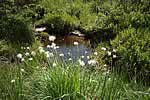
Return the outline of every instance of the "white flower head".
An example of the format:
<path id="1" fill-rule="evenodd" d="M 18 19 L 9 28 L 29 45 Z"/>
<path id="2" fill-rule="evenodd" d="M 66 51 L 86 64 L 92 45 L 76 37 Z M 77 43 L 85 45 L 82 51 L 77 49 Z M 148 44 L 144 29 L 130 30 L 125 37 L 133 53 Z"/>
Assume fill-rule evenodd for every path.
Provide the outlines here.
<path id="1" fill-rule="evenodd" d="M 21 68 L 21 70 L 20 68 L 21 72 L 25 72 L 25 70 Z"/>
<path id="2" fill-rule="evenodd" d="M 81 56 L 82 59 L 86 57 L 85 56 Z"/>
<path id="3" fill-rule="evenodd" d="M 113 52 L 116 52 L 116 49 L 113 49 Z"/>
<path id="4" fill-rule="evenodd" d="M 81 66 L 85 66 L 85 62 L 80 59 L 78 60 L 80 65 Z"/>
<path id="5" fill-rule="evenodd" d="M 111 78 L 108 78 L 108 81 L 111 81 Z"/>
<path id="6" fill-rule="evenodd" d="M 49 41 L 55 41 L 56 37 L 52 35 L 50 36 L 49 37 Z"/>
<path id="7" fill-rule="evenodd" d="M 74 42 L 75 47 L 76 46 L 80 44 L 78 42 Z"/>
<path id="8" fill-rule="evenodd" d="M 98 63 L 97 62 L 95 59 L 92 59 L 88 61 L 88 64 L 94 66 Z"/>
<path id="9" fill-rule="evenodd" d="M 38 69 L 41 67 L 37 66 L 35 67 Z"/>
<path id="10" fill-rule="evenodd" d="M 42 67 L 43 71 L 44 70 L 48 69 L 46 67 Z"/>
<path id="11" fill-rule="evenodd" d="M 48 54 L 51 52 L 47 51 L 43 53 Z"/>
<path id="12" fill-rule="evenodd" d="M 47 48 L 50 48 L 52 46 L 48 45 L 47 44 Z"/>
<path id="13" fill-rule="evenodd" d="M 87 59 L 90 59 L 90 56 L 87 56 Z"/>
<path id="14" fill-rule="evenodd" d="M 101 50 L 106 51 L 106 48 L 104 47 L 102 47 Z"/>
<path id="15" fill-rule="evenodd" d="M 14 83 L 15 81 L 15 79 L 11 80 L 11 83 Z"/>
<path id="16" fill-rule="evenodd" d="M 89 53 L 87 52 L 89 51 L 85 51 L 85 54 Z"/>
<path id="17" fill-rule="evenodd" d="M 21 58 L 21 62 L 24 62 L 26 60 L 23 58 Z"/>
<path id="18" fill-rule="evenodd" d="M 28 51 L 30 48 L 31 47 L 27 47 Z"/>
<path id="19" fill-rule="evenodd" d="M 65 55 L 62 53 L 58 55 L 61 57 L 63 57 Z"/>
<path id="20" fill-rule="evenodd" d="M 111 56 L 111 52 L 109 51 L 107 52 L 108 56 Z"/>
<path id="21" fill-rule="evenodd" d="M 118 56 L 114 55 L 113 54 L 113 58 L 116 58 Z"/>
<path id="22" fill-rule="evenodd" d="M 40 45 L 39 50 L 43 49 L 43 46 L 42 48 Z"/>
<path id="23" fill-rule="evenodd" d="M 70 51 L 69 53 L 68 51 L 68 55 L 71 55 Z"/>
<path id="24" fill-rule="evenodd" d="M 107 67 L 107 64 L 104 64 L 104 67 Z"/>
<path id="25" fill-rule="evenodd" d="M 55 46 L 54 49 L 59 49 L 59 46 Z"/>
<path id="26" fill-rule="evenodd" d="M 49 58 L 51 56 L 48 54 L 46 54 L 46 57 Z"/>
<path id="27" fill-rule="evenodd" d="M 56 62 L 55 64 L 54 62 L 52 66 L 54 67 L 57 66 Z"/>
<path id="28" fill-rule="evenodd" d="M 21 49 L 24 49 L 23 45 L 22 47 L 21 45 Z"/>
<path id="29" fill-rule="evenodd" d="M 93 52 L 95 53 L 93 54 L 97 56 L 99 54 L 97 52 Z"/>
<path id="30" fill-rule="evenodd" d="M 46 51 L 43 49 L 39 49 L 40 54 L 41 53 L 44 53 Z"/>
<path id="31" fill-rule="evenodd" d="M 70 61 L 72 61 L 72 58 L 67 59 Z"/>
<path id="32" fill-rule="evenodd" d="M 17 57 L 18 59 L 22 59 L 22 54 L 20 53 L 16 55 L 18 56 Z"/>
<path id="33" fill-rule="evenodd" d="M 36 52 L 32 51 L 31 54 L 33 56 L 37 55 L 36 54 Z"/>
<path id="34" fill-rule="evenodd" d="M 46 27 L 42 27 L 40 28 L 36 28 L 35 31 L 37 32 L 41 32 L 47 29 L 46 28 Z"/>
<path id="35" fill-rule="evenodd" d="M 56 46 L 55 42 L 54 44 L 53 42 L 51 45 L 51 48 L 55 48 Z"/>
<path id="36" fill-rule="evenodd" d="M 48 59 L 50 56 L 49 54 L 51 53 L 48 51 L 46 51 L 45 54 Z"/>
<path id="37" fill-rule="evenodd" d="M 34 59 L 32 58 L 27 59 L 30 61 L 31 61 Z"/>
<path id="38" fill-rule="evenodd" d="M 29 52 L 27 52 L 26 51 L 25 56 L 30 56 Z"/>
<path id="39" fill-rule="evenodd" d="M 50 58 L 51 57 L 54 57 L 54 54 L 53 53 L 49 53 Z"/>

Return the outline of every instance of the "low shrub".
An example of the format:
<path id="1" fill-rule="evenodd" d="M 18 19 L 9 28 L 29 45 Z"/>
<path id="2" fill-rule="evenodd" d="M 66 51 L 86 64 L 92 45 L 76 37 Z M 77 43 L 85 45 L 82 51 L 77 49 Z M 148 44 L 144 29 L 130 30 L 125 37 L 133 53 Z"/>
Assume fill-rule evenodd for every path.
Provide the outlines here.
<path id="1" fill-rule="evenodd" d="M 49 28 L 48 29 L 49 34 L 57 34 L 59 35 L 63 34 L 67 34 L 71 31 L 75 29 L 74 28 L 78 26 L 78 22 L 76 17 L 73 17 L 65 13 L 66 14 L 57 14 L 53 13 L 55 14 L 48 13 L 45 17 L 45 19 L 41 22 L 39 23 L 42 24 L 47 24 L 45 25 Z"/>
<path id="2" fill-rule="evenodd" d="M 143 30 L 137 30 L 133 28 L 129 28 L 129 29 L 122 31 L 115 39 L 111 41 L 112 46 L 116 48 L 119 54 L 120 59 L 118 63 L 117 61 L 117 66 L 122 68 L 121 69 L 122 71 L 126 71 L 131 77 L 131 78 L 135 77 L 133 78 L 144 80 L 149 80 L 150 78 L 149 74 L 150 66 L 150 48 L 149 50 L 150 44 L 149 40 L 150 42 L 149 35 L 150 37 L 150 32 L 142 29 Z"/>
<path id="3" fill-rule="evenodd" d="M 0 39 L 4 39 L 7 40 L 12 43 L 24 44 L 27 43 L 32 44 L 32 43 L 34 40 L 34 36 L 33 32 L 31 28 L 31 25 L 27 22 L 26 22 L 24 18 L 20 17 L 19 18 L 15 17 L 7 17 L 0 21 L 0 28 L 1 26 L 0 30 L 1 28 L 0 33 L 1 33 L 0 35 Z"/>

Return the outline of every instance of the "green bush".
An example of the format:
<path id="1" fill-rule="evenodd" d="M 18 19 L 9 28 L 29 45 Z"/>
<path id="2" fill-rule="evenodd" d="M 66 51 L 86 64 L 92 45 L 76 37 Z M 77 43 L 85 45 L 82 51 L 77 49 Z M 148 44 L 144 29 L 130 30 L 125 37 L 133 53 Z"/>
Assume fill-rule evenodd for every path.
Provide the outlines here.
<path id="1" fill-rule="evenodd" d="M 31 25 L 27 22 L 26 22 L 24 18 L 20 17 L 21 18 L 13 17 L 7 17 L 0 21 L 0 39 L 4 39 L 10 41 L 12 43 L 16 43 L 23 44 L 27 43 L 32 44 L 32 43 L 34 40 L 34 36 L 33 32 L 31 28 Z"/>
<path id="2" fill-rule="evenodd" d="M 128 28 L 130 29 L 124 30 L 115 38 L 115 39 L 111 41 L 112 46 L 116 48 L 117 48 L 119 55 L 120 59 L 117 63 L 117 66 L 121 67 L 122 71 L 127 71 L 132 78 L 134 77 L 138 79 L 140 79 L 138 78 L 146 80 L 150 79 L 149 73 L 150 69 L 150 42 L 149 42 L 150 40 L 149 35 L 150 37 L 150 32 L 146 30 L 137 30 L 133 28 Z"/>
<path id="3" fill-rule="evenodd" d="M 55 14 L 48 13 L 45 17 L 46 18 L 39 23 L 42 24 L 46 24 L 46 25 L 48 28 L 48 32 L 51 34 L 64 34 L 68 33 L 67 34 L 71 31 L 75 29 L 75 27 L 79 26 L 78 25 L 78 22 L 76 17 L 73 17 L 65 13 L 66 14 L 57 14 L 53 13 Z"/>
<path id="4" fill-rule="evenodd" d="M 11 56 L 15 53 L 16 50 L 12 47 L 12 45 L 7 42 L 8 41 L 2 40 L 0 42 L 0 56 L 10 57 Z"/>

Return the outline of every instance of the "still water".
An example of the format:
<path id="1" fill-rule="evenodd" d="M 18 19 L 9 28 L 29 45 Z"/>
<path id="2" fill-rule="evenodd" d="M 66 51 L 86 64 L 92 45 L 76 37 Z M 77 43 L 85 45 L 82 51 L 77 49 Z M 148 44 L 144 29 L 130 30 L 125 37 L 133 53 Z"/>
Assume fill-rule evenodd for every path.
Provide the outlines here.
<path id="1" fill-rule="evenodd" d="M 73 61 L 78 60 L 76 59 L 82 58 L 83 61 L 87 61 L 87 56 L 91 54 L 92 50 L 90 47 L 90 41 L 85 39 L 84 37 L 80 37 L 72 35 L 70 35 L 68 36 L 60 37 L 56 37 L 55 44 L 60 47 L 56 49 L 55 52 L 57 52 L 59 54 L 64 54 L 63 59 L 65 60 L 69 60 L 67 59 L 72 58 Z M 51 48 L 49 48 L 48 51 L 52 52 L 55 51 Z M 74 45 L 74 42 L 78 42 L 78 45 Z"/>

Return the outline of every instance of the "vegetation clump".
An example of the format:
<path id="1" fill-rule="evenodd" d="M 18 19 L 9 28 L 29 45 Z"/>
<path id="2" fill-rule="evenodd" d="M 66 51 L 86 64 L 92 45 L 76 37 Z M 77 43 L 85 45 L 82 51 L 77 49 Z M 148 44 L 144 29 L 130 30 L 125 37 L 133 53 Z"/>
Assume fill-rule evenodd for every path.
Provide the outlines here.
<path id="1" fill-rule="evenodd" d="M 0 99 L 18 100 L 25 99 L 44 99 L 49 100 L 58 99 L 63 100 L 90 99 L 94 100 L 107 99 L 144 99 L 148 100 L 150 97 L 150 53 L 150 0 L 144 0 L 93 0 L 95 1 L 87 0 L 1 0 L 0 5 L 0 28 Z M 82 56 L 77 53 L 75 54 L 80 56 L 74 59 L 70 53 L 64 54 L 56 51 L 60 48 L 56 43 L 57 36 L 63 36 L 74 35 L 73 32 L 78 32 L 78 39 L 82 38 L 83 40 L 90 39 L 91 46 L 92 51 L 91 55 Z M 80 44 L 78 41 L 73 41 L 72 45 L 77 51 Z M 65 37 L 62 37 L 59 41 L 62 42 Z M 83 50 L 84 54 L 89 54 L 88 52 Z M 87 61 L 83 61 L 85 57 Z"/>

